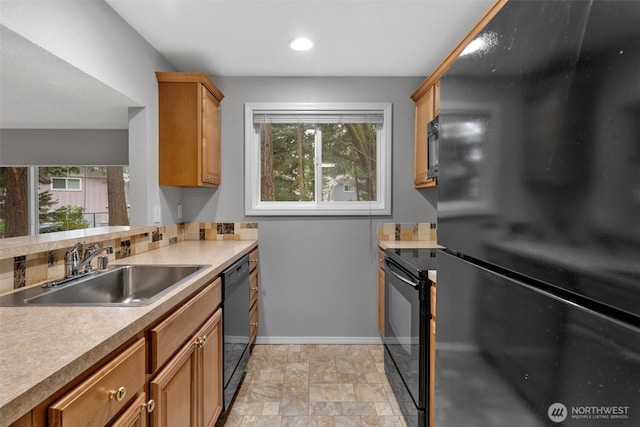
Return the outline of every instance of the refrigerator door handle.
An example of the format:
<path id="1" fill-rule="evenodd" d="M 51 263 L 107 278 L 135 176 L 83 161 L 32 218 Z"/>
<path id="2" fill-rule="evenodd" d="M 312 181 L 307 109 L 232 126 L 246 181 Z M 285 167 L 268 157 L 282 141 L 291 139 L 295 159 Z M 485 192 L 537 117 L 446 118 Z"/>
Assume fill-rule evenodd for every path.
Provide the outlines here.
<path id="1" fill-rule="evenodd" d="M 397 273 L 387 259 L 385 259 L 385 263 L 388 267 L 389 268 L 385 269 L 385 273 L 390 273 L 396 278 L 406 284 L 412 287 L 417 289 L 419 287 L 419 283 L 414 282 L 404 277 Z"/>

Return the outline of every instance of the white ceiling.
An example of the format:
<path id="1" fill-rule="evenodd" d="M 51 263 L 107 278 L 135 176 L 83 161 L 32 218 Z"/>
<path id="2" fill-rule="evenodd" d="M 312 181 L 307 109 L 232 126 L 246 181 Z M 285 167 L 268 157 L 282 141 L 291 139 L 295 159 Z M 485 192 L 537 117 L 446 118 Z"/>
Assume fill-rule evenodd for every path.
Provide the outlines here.
<path id="1" fill-rule="evenodd" d="M 217 76 L 427 76 L 449 53 L 492 5 L 493 0 L 202 0 L 105 0 L 109 5 L 135 29 L 179 71 L 199 71 Z M 288 46 L 288 41 L 299 34 L 309 37 L 316 43 L 310 52 L 294 52 Z"/>

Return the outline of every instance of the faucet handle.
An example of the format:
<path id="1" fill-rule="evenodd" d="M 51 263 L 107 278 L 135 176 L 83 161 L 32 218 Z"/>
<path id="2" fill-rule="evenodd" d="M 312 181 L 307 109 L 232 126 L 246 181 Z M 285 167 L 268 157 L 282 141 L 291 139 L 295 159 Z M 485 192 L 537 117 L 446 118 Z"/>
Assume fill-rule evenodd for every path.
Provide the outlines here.
<path id="1" fill-rule="evenodd" d="M 108 256 L 104 255 L 106 256 L 101 256 L 97 257 L 97 267 L 98 271 L 106 271 L 108 268 Z"/>

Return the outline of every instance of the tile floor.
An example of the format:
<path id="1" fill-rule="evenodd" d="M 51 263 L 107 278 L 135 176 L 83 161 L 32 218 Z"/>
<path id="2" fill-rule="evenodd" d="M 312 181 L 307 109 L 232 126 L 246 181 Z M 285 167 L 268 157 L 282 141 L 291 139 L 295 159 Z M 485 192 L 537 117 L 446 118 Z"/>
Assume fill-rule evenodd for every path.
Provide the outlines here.
<path id="1" fill-rule="evenodd" d="M 229 427 L 277 426 L 326 427 L 357 426 L 390 426 L 407 427 L 384 373 L 383 350 L 381 345 L 256 345 L 251 356 L 244 381 L 226 418 L 219 421 L 218 425 Z"/>

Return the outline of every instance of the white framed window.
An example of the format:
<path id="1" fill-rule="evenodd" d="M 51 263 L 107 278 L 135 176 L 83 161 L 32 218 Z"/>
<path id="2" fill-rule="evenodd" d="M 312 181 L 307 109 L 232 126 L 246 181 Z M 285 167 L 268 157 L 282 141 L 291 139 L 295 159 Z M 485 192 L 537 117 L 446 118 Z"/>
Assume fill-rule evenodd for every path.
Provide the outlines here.
<path id="1" fill-rule="evenodd" d="M 52 177 L 51 180 L 51 190 L 58 191 L 82 191 L 81 178 L 59 177 Z"/>
<path id="2" fill-rule="evenodd" d="M 245 215 L 388 215 L 391 211 L 391 103 L 246 103 L 245 108 Z"/>

